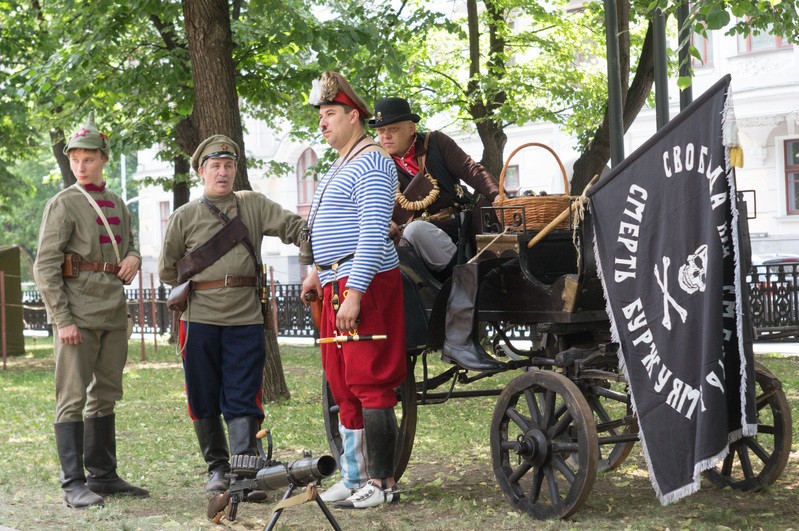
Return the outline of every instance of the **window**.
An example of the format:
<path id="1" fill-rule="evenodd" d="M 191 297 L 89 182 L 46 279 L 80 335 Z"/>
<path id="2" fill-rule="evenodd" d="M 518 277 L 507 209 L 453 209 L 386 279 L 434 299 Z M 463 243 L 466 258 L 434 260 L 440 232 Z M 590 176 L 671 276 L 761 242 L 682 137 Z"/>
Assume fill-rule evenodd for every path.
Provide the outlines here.
<path id="1" fill-rule="evenodd" d="M 738 35 L 738 50 L 739 54 L 754 52 L 765 50 L 772 50 L 782 48 L 790 48 L 791 46 L 788 42 L 781 37 L 762 32 L 756 35 L 752 32 L 748 36 Z"/>
<path id="2" fill-rule="evenodd" d="M 296 172 L 298 196 L 298 200 L 297 213 L 306 218 L 308 216 L 316 185 L 315 172 L 314 167 L 317 162 L 317 157 L 313 149 L 307 148 L 302 154 L 299 159 L 296 166 Z"/>
<path id="3" fill-rule="evenodd" d="M 799 139 L 789 139 L 784 141 L 785 165 L 786 207 L 786 214 L 791 215 L 799 215 Z"/>
<path id="4" fill-rule="evenodd" d="M 163 241 L 165 237 L 167 224 L 170 216 L 170 205 L 169 201 L 160 201 L 159 204 L 160 224 L 161 228 L 161 241 Z"/>
<path id="5" fill-rule="evenodd" d="M 691 39 L 691 43 L 697 50 L 701 59 L 700 60 L 693 56 L 691 56 L 691 66 L 694 68 L 708 67 L 713 65 L 713 42 L 711 33 L 707 32 L 705 37 L 704 37 L 697 33 L 693 33 Z"/>

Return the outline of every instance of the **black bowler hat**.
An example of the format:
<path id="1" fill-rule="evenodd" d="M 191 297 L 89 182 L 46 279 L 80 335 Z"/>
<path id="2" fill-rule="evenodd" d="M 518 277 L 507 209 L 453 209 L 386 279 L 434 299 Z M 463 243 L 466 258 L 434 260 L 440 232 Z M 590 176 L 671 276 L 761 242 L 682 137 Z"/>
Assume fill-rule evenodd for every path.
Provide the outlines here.
<path id="1" fill-rule="evenodd" d="M 373 128 L 381 127 L 404 121 L 408 121 L 419 122 L 420 118 L 418 114 L 412 113 L 408 101 L 402 98 L 393 97 L 395 98 L 385 98 L 378 101 L 375 105 L 374 119 L 369 120 L 368 125 Z"/>

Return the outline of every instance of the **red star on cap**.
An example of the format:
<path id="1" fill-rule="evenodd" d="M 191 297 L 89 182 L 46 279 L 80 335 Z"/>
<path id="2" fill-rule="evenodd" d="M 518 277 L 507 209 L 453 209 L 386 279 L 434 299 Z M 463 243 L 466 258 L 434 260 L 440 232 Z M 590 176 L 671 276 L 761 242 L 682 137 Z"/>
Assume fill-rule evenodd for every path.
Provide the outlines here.
<path id="1" fill-rule="evenodd" d="M 223 151 L 228 151 L 228 145 L 223 143 L 222 145 L 221 143 L 220 149 Z"/>
<path id="2" fill-rule="evenodd" d="M 86 137 L 87 134 L 91 132 L 90 130 L 86 128 L 82 128 L 82 129 L 75 133 L 74 138 L 82 137 Z"/>

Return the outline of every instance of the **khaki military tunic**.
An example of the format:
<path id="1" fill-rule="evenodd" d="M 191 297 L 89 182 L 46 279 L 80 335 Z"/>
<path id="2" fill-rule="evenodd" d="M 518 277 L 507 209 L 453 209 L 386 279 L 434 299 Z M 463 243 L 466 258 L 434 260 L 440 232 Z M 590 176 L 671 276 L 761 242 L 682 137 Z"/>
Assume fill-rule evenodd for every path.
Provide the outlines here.
<path id="1" fill-rule="evenodd" d="M 82 192 L 72 186 L 55 195 L 46 205 L 40 229 L 38 254 L 34 266 L 34 275 L 55 334 L 54 349 L 55 366 L 56 422 L 81 421 L 83 417 L 102 417 L 113 414 L 115 405 L 123 397 L 122 376 L 127 357 L 127 305 L 122 281 L 113 273 L 81 271 L 76 278 L 63 279 L 61 267 L 66 252 L 80 255 L 84 261 L 117 264 L 116 254 L 107 231 L 97 213 Z M 98 204 L 109 222 L 112 232 L 119 240 L 118 244 L 121 260 L 131 255 L 141 259 L 134 245 L 130 214 L 121 198 L 103 187 L 87 186 L 87 190 Z M 74 324 L 79 328 L 82 341 L 78 344 L 63 344 L 59 342 L 57 330 Z"/>
<path id="2" fill-rule="evenodd" d="M 239 197 L 240 212 L 256 254 L 260 260 L 262 236 L 276 236 L 284 243 L 299 244 L 301 230 L 306 223 L 298 214 L 285 210 L 278 204 L 259 193 L 247 190 L 220 196 L 204 196 L 224 214 L 231 219 L 237 215 L 235 195 Z M 176 210 L 169 219 L 158 267 L 160 279 L 165 283 L 173 286 L 177 284 L 178 273 L 176 267 L 177 261 L 208 240 L 221 229 L 223 225 L 200 200 L 194 200 Z M 187 321 L 226 326 L 249 325 L 263 323 L 259 294 L 254 287 L 225 287 L 192 292 L 188 307 L 180 319 Z M 238 244 L 213 264 L 191 278 L 197 282 L 224 279 L 226 275 L 244 277 L 260 276 L 261 272 L 255 270 L 253 259 L 244 244 Z"/>
<path id="3" fill-rule="evenodd" d="M 101 238 L 106 241 L 111 240 L 97 213 L 84 195 L 72 186 L 55 195 L 46 205 L 40 229 L 38 254 L 34 264 L 34 276 L 46 308 L 49 322 L 60 328 L 73 324 L 81 328 L 100 330 L 116 330 L 125 329 L 127 325 L 127 305 L 122 281 L 115 274 L 101 272 L 81 271 L 77 278 L 63 279 L 61 269 L 65 253 L 74 253 L 80 255 L 84 261 L 118 264 L 112 243 L 101 243 Z M 90 186 L 88 190 L 109 221 L 112 232 L 120 237 L 119 248 L 121 258 L 140 255 L 134 244 L 130 214 L 121 198 L 107 189 L 96 191 L 97 187 Z"/>

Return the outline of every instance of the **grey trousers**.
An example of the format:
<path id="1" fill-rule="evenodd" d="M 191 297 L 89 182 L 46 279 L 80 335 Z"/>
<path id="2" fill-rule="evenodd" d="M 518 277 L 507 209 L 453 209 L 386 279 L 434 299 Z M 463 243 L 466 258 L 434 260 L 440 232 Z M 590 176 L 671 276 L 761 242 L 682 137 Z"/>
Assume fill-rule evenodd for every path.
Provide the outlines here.
<path id="1" fill-rule="evenodd" d="M 418 255 L 432 271 L 441 271 L 450 263 L 457 249 L 456 245 L 452 242 L 448 234 L 430 222 L 415 219 L 404 228 L 402 235 L 414 249 Z"/>
<path id="2" fill-rule="evenodd" d="M 56 410 L 55 422 L 71 422 L 83 420 L 85 410 L 85 417 L 100 417 L 110 415 L 114 412 L 115 403 L 123 397 L 122 374 L 127 358 L 127 333 L 125 329 L 109 331 L 79 328 L 83 342 L 77 345 L 61 344 L 58 340 L 58 331 L 54 326 L 55 380 Z"/>

